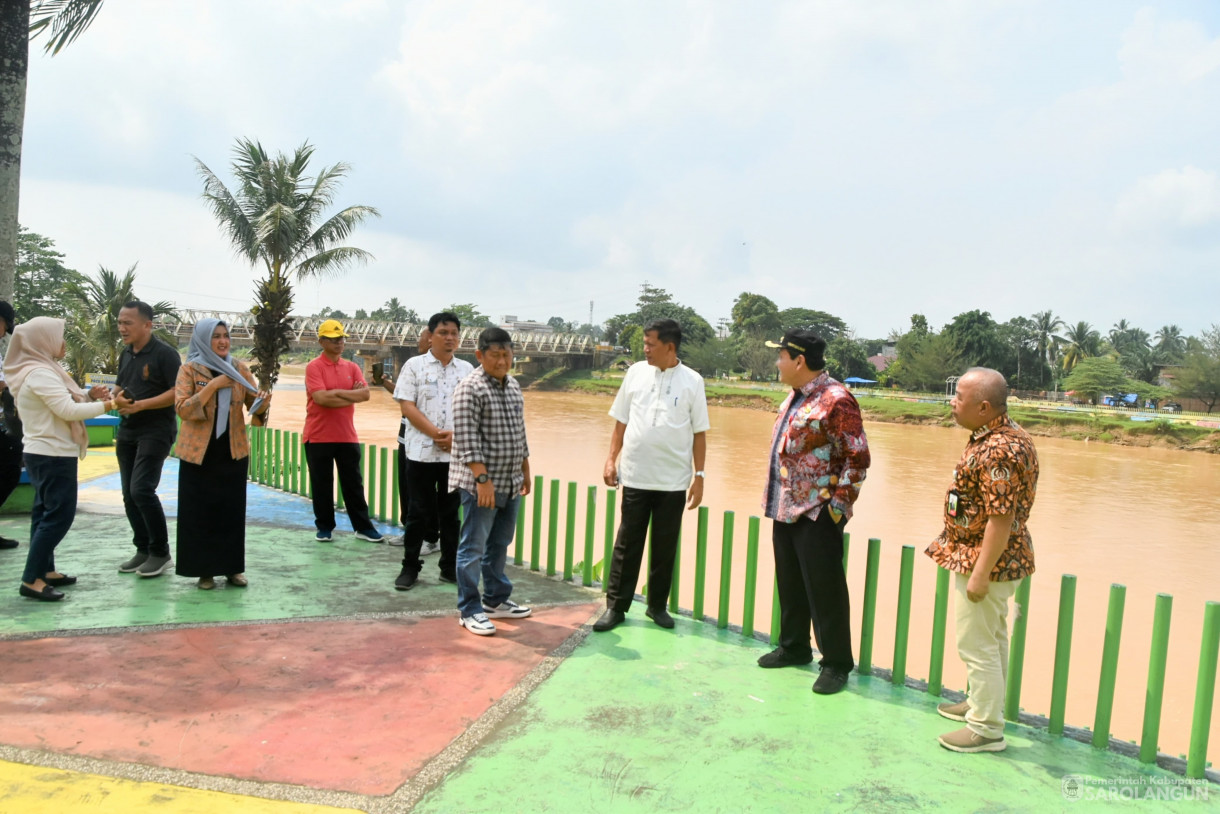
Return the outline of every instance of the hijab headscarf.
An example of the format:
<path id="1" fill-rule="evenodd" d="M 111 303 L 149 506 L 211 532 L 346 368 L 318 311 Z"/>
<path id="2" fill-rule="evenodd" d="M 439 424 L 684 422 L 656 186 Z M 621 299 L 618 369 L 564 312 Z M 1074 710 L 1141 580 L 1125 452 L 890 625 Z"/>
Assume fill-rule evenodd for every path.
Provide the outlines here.
<path id="1" fill-rule="evenodd" d="M 211 345 L 212 335 L 218 325 L 223 325 L 227 328 L 227 323 L 215 318 L 204 318 L 197 321 L 190 339 L 187 362 L 200 364 L 229 378 L 251 392 L 257 393 L 257 388 L 246 380 L 231 362 L 231 354 L 223 358 L 213 350 Z M 232 387 L 218 390 L 217 399 L 215 437 L 219 438 L 227 428 L 232 395 Z"/>
<path id="2" fill-rule="evenodd" d="M 15 328 L 4 364 L 5 378 L 16 399 L 29 375 L 35 370 L 44 369 L 51 371 L 59 377 L 73 399 L 78 402 L 89 401 L 88 394 L 79 387 L 55 357 L 64 345 L 65 323 L 63 319 L 41 316 L 31 319 Z M 82 421 L 70 421 L 69 425 L 73 441 L 80 447 L 80 459 L 85 459 L 88 447 L 88 433 Z"/>

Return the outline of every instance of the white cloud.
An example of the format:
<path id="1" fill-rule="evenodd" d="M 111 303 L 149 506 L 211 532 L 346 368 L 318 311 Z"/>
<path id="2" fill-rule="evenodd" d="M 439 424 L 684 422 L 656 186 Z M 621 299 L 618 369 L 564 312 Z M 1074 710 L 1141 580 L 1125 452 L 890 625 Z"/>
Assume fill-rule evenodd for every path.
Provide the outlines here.
<path id="1" fill-rule="evenodd" d="M 1137 230 L 1164 227 L 1191 229 L 1220 225 L 1220 177 L 1215 173 L 1187 165 L 1180 170 L 1169 169 L 1140 179 L 1121 195 L 1116 205 L 1116 214 L 1120 226 Z M 1220 231 L 1214 236 L 1220 238 Z"/>
<path id="2" fill-rule="evenodd" d="M 743 289 L 839 314 L 866 336 L 881 336 L 919 310 L 938 325 L 973 307 L 1003 319 L 1051 307 L 1072 320 L 1177 322 L 1191 330 L 1214 321 L 1216 252 L 1214 164 L 1220 130 L 1220 38 L 1208 4 L 1184 0 L 1171 13 L 1122 0 L 933 2 L 822 0 L 744 5 L 732 2 L 580 4 L 548 0 L 421 0 L 407 4 L 376 0 L 210 0 L 207 4 L 130 0 L 104 8 L 94 28 L 56 59 L 33 56 L 23 186 L 26 225 L 57 240 L 76 268 L 139 266 L 150 285 L 219 303 L 213 287 L 239 306 L 249 294 L 249 271 L 232 256 L 201 202 L 190 156 L 198 155 L 223 176 L 234 136 L 254 136 L 275 151 L 312 140 L 320 163 L 348 160 L 354 167 L 337 202 L 374 204 L 385 216 L 353 237 L 379 260 L 341 279 L 301 286 L 300 310 L 373 308 L 393 295 L 424 312 L 456 302 L 476 302 L 489 314 L 584 319 L 591 298 L 599 319 L 630 309 L 645 278 L 715 322 Z M 1166 275 L 1198 295 L 1185 300 L 1123 285 Z"/>

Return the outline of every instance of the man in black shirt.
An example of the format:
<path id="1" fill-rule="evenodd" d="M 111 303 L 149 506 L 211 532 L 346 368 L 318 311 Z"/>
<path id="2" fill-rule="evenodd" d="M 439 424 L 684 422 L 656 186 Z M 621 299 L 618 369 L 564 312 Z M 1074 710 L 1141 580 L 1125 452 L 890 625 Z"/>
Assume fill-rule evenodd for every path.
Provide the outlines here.
<path id="1" fill-rule="evenodd" d="M 121 356 L 116 381 L 116 400 L 122 420 L 116 435 L 116 454 L 119 464 L 124 505 L 132 530 L 136 554 L 118 567 L 121 573 L 135 573 L 143 578 L 161 575 L 171 565 L 166 518 L 156 493 L 164 462 L 174 441 L 176 426 L 174 404 L 176 380 L 181 361 L 178 351 L 152 335 L 153 309 L 145 302 L 133 301 L 125 304 L 119 313 L 118 330 L 126 346 Z"/>

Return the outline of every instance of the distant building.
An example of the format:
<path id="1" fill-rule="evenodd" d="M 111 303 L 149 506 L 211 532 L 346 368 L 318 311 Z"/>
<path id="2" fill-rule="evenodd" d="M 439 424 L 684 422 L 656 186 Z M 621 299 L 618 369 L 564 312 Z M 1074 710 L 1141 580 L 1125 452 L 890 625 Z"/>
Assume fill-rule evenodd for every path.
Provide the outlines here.
<path id="1" fill-rule="evenodd" d="M 499 327 L 507 331 L 545 333 L 554 333 L 553 329 L 549 324 L 533 321 L 525 320 L 521 320 L 515 315 L 503 315 L 502 322 Z"/>
<path id="2" fill-rule="evenodd" d="M 877 372 L 880 373 L 887 369 L 897 358 L 896 346 L 892 345 L 884 345 L 882 349 L 881 353 L 868 358 L 868 362 L 872 363 Z"/>

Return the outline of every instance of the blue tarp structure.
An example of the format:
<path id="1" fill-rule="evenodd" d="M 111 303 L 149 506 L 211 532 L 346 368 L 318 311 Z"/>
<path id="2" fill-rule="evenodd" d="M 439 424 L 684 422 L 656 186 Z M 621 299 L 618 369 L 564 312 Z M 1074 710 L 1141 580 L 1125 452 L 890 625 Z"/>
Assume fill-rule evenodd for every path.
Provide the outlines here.
<path id="1" fill-rule="evenodd" d="M 877 383 L 877 380 L 871 380 L 858 377 L 848 377 L 843 381 L 848 384 L 873 384 Z"/>

